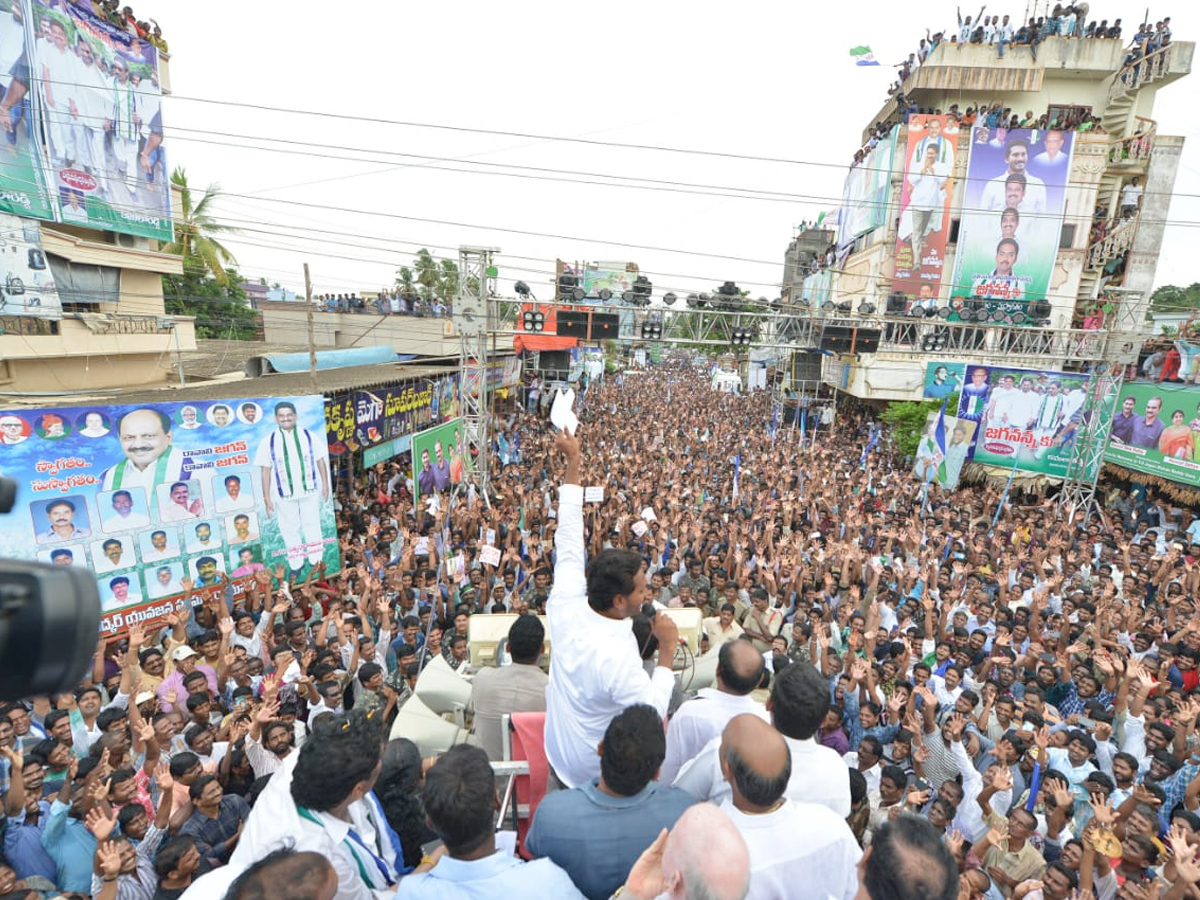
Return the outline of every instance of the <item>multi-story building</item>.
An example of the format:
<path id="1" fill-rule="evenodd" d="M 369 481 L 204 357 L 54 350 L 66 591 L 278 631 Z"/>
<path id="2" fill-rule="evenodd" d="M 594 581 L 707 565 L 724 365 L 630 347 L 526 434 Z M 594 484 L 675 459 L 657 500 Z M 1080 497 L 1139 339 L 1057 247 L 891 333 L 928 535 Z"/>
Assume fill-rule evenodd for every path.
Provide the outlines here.
<path id="1" fill-rule="evenodd" d="M 62 308 L 61 318 L 22 314 L 21 293 L 0 292 L 0 296 L 0 394 L 65 393 L 162 385 L 177 377 L 182 355 L 197 349 L 192 317 L 165 314 L 162 276 L 183 274 L 181 257 L 162 252 L 159 240 L 105 230 L 101 221 L 92 227 L 61 221 L 35 223 L 44 257 L 35 264 L 41 275 L 54 278 Z M 157 73 L 163 95 L 170 94 L 167 54 L 159 54 Z M 156 177 L 165 178 L 170 173 L 162 163 Z"/>
<path id="2" fill-rule="evenodd" d="M 1106 291 L 1117 288 L 1125 322 L 1141 323 L 1152 286 L 1184 138 L 1160 133 L 1153 117 L 1156 92 L 1191 72 L 1194 43 L 1178 41 L 1132 61 L 1123 40 L 1049 38 L 1040 44 L 1036 62 L 1027 47 L 1011 47 L 1002 59 L 994 46 L 950 43 L 938 46 L 904 83 L 902 100 L 890 99 L 870 122 L 897 121 L 885 208 L 874 227 L 852 238 L 829 269 L 805 275 L 797 290 L 794 241 L 786 256 L 784 281 L 794 308 L 798 302 L 837 325 L 879 330 L 878 351 L 825 359 L 825 382 L 862 399 L 920 400 L 927 362 L 952 355 L 985 364 L 1056 370 L 1078 368 L 1088 356 Z M 969 206 L 967 169 L 973 130 L 958 128 L 951 165 L 949 216 L 939 289 L 926 303 L 928 318 L 913 313 L 914 299 L 893 296 L 906 167 L 910 160 L 902 102 L 907 110 L 944 114 L 1000 104 L 1019 117 L 1073 122 L 1099 120 L 1099 127 L 1069 132 L 1072 150 L 1066 177 L 1060 230 L 1055 218 L 1049 241 L 1058 240 L 1043 303 L 1016 323 L 960 320 L 953 282 L 961 221 Z M 1136 214 L 1122 215 L 1122 192 L 1136 178 L 1143 190 Z M 864 143 L 876 128 L 864 130 Z"/>

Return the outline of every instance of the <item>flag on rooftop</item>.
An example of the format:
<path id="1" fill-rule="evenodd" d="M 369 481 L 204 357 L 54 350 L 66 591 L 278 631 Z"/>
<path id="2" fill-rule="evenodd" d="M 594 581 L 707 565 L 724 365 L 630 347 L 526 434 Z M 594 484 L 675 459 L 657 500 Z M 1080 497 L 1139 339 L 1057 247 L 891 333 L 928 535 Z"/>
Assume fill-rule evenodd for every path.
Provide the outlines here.
<path id="1" fill-rule="evenodd" d="M 879 66 L 870 47 L 866 45 L 861 45 L 850 49 L 850 54 L 857 66 Z"/>

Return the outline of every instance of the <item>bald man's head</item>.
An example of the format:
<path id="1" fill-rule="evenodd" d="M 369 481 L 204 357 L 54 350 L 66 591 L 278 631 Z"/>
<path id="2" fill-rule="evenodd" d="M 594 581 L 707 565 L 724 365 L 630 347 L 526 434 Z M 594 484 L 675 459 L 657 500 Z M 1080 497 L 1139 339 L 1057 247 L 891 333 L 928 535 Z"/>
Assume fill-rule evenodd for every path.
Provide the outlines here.
<path id="1" fill-rule="evenodd" d="M 721 767 L 723 775 L 731 786 L 734 805 L 742 811 L 754 813 L 769 810 L 783 797 L 791 775 L 790 751 L 782 735 L 773 727 L 757 716 L 750 714 L 743 714 L 733 718 L 723 731 L 721 742 Z"/>
<path id="2" fill-rule="evenodd" d="M 759 686 L 765 666 L 764 658 L 751 642 L 746 640 L 736 640 L 723 643 L 719 650 L 716 676 L 719 689 L 730 694 L 743 696 L 749 694 Z"/>
<path id="3" fill-rule="evenodd" d="M 749 888 L 749 861 L 748 850 L 743 838 L 727 815 L 712 803 L 698 803 L 688 808 L 678 820 L 670 833 L 663 853 L 662 870 L 667 896 L 672 900 L 744 900 Z M 714 847 L 719 847 L 721 852 L 713 853 Z"/>

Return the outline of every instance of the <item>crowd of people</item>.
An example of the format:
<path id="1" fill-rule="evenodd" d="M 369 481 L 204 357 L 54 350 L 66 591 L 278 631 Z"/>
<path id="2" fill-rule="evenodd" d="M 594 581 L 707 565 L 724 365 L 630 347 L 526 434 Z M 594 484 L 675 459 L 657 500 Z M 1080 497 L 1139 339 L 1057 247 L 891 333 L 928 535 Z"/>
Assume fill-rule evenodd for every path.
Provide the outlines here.
<path id="1" fill-rule="evenodd" d="M 167 42 L 163 39 L 160 26 L 152 19 L 144 21 L 137 18 L 130 6 L 121 6 L 120 0 L 70 0 L 78 5 L 90 10 L 99 18 L 154 46 L 161 52 L 168 52 Z"/>
<path id="2" fill-rule="evenodd" d="M 1067 522 L 1050 499 L 1012 497 L 984 484 L 951 493 L 924 485 L 867 408 L 842 403 L 833 424 L 795 429 L 766 392 L 740 396 L 710 392 L 701 367 L 673 363 L 592 381 L 576 401 L 579 430 L 554 432 L 542 414 L 513 407 L 496 415 L 496 458 L 488 500 L 467 493 L 415 508 L 404 460 L 383 463 L 336 485 L 342 572 L 311 571 L 299 582 L 261 568 L 237 601 L 226 582 L 201 590 L 164 623 L 99 642 L 93 670 L 76 691 L 0 706 L 0 789 L 4 810 L 0 898 L 379 900 L 385 897 L 791 898 L 1179 900 L 1200 886 L 1200 695 L 1200 519 L 1147 487 L 1104 482 L 1105 519 Z M 547 788 L 517 849 L 495 822 L 501 715 L 544 710 Z M 424 669 L 439 659 L 471 682 L 474 739 L 430 760 L 392 726 Z M 506 642 L 511 664 L 471 670 L 466 639 L 473 616 L 516 612 Z M 682 651 L 670 608 L 702 611 L 699 660 Z M 688 672 L 714 662 L 713 685 L 695 690 Z M 547 637 L 554 651 L 547 675 L 539 664 Z"/>
<path id="3" fill-rule="evenodd" d="M 313 300 L 321 311 L 358 314 L 387 315 L 404 315 L 446 317 L 452 313 L 452 305 L 438 297 L 426 298 L 414 291 L 405 291 L 398 288 L 383 288 L 373 297 L 360 297 L 356 292 L 320 294 Z"/>

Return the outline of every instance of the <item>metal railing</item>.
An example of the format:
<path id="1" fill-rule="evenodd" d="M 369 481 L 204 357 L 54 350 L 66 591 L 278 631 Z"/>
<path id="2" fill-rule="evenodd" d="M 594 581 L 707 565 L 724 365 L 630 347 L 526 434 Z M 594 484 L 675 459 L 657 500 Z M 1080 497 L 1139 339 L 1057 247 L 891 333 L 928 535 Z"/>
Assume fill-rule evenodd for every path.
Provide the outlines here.
<path id="1" fill-rule="evenodd" d="M 1113 259 L 1125 253 L 1131 248 L 1136 236 L 1138 215 L 1125 219 L 1118 219 L 1115 227 L 1100 240 L 1090 245 L 1087 252 L 1086 267 L 1090 269 L 1102 267 Z"/>
<path id="2" fill-rule="evenodd" d="M 1111 166 L 1132 166 L 1148 162 L 1154 146 L 1157 124 L 1155 120 L 1138 116 L 1134 118 L 1139 122 L 1139 130 L 1127 137 L 1111 141 L 1107 160 Z"/>
<path id="3" fill-rule="evenodd" d="M 1168 45 L 1127 64 L 1115 74 L 1109 89 L 1109 103 L 1125 98 L 1133 91 L 1170 73 L 1170 59 L 1173 45 Z"/>

